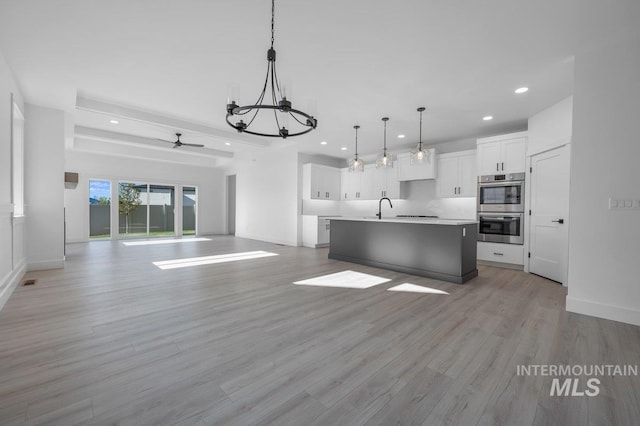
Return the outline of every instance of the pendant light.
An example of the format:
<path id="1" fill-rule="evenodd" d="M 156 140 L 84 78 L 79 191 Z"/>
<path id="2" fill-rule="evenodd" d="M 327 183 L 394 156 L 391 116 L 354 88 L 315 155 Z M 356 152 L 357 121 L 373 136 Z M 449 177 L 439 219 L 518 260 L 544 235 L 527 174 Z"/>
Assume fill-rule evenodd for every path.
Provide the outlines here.
<path id="1" fill-rule="evenodd" d="M 354 125 L 353 127 L 355 130 L 355 154 L 348 162 L 348 168 L 349 172 L 364 172 L 364 163 L 362 159 L 358 155 L 358 129 L 361 127 L 358 125 Z"/>
<path id="2" fill-rule="evenodd" d="M 377 156 L 376 163 L 376 168 L 393 168 L 394 155 L 387 152 L 386 142 L 387 124 L 389 117 L 384 117 L 380 120 L 382 120 L 384 124 L 384 136 L 383 141 L 384 139 L 383 151 Z"/>
<path id="3" fill-rule="evenodd" d="M 423 112 L 427 109 L 424 107 L 420 107 L 416 109 L 420 114 L 420 124 L 419 143 L 415 149 L 411 150 L 410 155 L 410 160 L 411 164 L 429 162 L 431 161 L 431 150 L 428 148 L 423 148 L 422 139 L 422 132 Z"/>
<path id="4" fill-rule="evenodd" d="M 301 135 L 309 132 L 317 127 L 317 121 L 313 116 L 292 107 L 292 102 L 286 96 L 278 81 L 275 65 L 276 57 L 276 52 L 274 48 L 274 30 L 275 0 L 272 0 L 271 35 L 271 46 L 268 50 L 267 55 L 268 64 L 266 77 L 262 91 L 254 105 L 239 106 L 234 99 L 226 105 L 226 122 L 240 133 L 248 133 L 254 135 L 266 137 L 280 137 L 284 139 L 288 137 Z M 275 127 L 270 130 L 266 129 L 255 130 L 250 127 L 261 110 L 273 110 Z M 292 122 L 296 127 L 295 131 L 285 127 L 289 117 L 293 118 Z M 264 103 L 267 88 L 270 88 L 271 95 L 266 97 L 268 103 Z M 235 116 L 241 119 L 234 124 L 231 120 Z M 246 122 L 241 118 L 247 115 Z M 264 126 L 264 120 L 258 120 Z M 283 115 L 279 120 L 279 112 Z"/>

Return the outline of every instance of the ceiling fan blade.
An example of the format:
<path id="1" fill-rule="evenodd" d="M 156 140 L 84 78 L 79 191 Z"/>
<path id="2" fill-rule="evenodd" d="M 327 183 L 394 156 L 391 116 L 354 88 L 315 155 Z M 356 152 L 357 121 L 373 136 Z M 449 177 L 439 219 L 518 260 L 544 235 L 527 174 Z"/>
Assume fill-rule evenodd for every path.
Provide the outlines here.
<path id="1" fill-rule="evenodd" d="M 182 145 L 175 144 L 174 142 L 174 146 L 171 148 L 175 149 L 181 146 Z"/>
<path id="2" fill-rule="evenodd" d="M 186 143 L 182 142 L 183 147 L 184 146 L 201 147 L 201 148 L 205 146 L 202 144 L 198 144 Z"/>
<path id="3" fill-rule="evenodd" d="M 168 143 L 174 144 L 176 142 L 174 141 L 169 141 L 157 138 L 156 139 L 156 140 Z"/>

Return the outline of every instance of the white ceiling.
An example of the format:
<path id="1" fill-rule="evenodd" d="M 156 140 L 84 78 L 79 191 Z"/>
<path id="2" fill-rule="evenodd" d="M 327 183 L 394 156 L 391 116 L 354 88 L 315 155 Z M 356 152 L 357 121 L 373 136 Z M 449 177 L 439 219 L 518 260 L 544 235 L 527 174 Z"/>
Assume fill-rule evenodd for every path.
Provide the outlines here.
<path id="1" fill-rule="evenodd" d="M 640 19 L 640 0 L 514 0 L 462 1 L 408 0 L 398 1 L 276 0 L 276 40 L 278 75 L 292 90 L 293 105 L 313 113 L 319 120 L 318 130 L 295 140 L 302 151 L 346 158 L 353 153 L 353 124 L 360 124 L 360 154 L 372 154 L 382 147 L 382 116 L 390 116 L 388 142 L 391 150 L 412 146 L 418 140 L 418 106 L 426 106 L 424 142 L 434 143 L 494 134 L 525 127 L 527 118 L 572 93 L 573 55 L 609 40 L 637 36 Z M 241 103 L 252 103 L 263 85 L 270 37 L 270 1 L 264 0 L 206 1 L 202 0 L 106 1 L 66 0 L 0 1 L 0 50 L 12 68 L 28 102 L 67 110 L 73 124 L 152 138 L 170 139 L 180 128 L 121 117 L 119 125 L 109 124 L 110 115 L 75 108 L 77 96 L 104 101 L 214 130 L 208 134 L 185 131 L 184 142 L 205 143 L 208 148 L 236 152 L 255 148 L 246 135 L 238 135 L 225 123 L 225 105 L 230 91 L 239 89 Z M 512 93 L 520 85 L 531 89 L 523 96 Z M 486 114 L 496 117 L 488 123 L 481 120 Z M 259 143 L 281 144 L 279 139 Z M 407 134 L 406 139 L 396 139 L 398 133 Z"/>

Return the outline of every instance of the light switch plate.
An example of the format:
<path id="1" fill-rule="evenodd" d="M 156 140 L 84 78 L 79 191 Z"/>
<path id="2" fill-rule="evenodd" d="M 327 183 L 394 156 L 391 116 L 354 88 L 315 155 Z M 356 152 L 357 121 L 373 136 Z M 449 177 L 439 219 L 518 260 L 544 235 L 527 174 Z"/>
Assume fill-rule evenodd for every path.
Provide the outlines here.
<path id="1" fill-rule="evenodd" d="M 640 210 L 640 199 L 624 198 L 623 199 L 619 198 L 609 198 L 609 210 Z"/>

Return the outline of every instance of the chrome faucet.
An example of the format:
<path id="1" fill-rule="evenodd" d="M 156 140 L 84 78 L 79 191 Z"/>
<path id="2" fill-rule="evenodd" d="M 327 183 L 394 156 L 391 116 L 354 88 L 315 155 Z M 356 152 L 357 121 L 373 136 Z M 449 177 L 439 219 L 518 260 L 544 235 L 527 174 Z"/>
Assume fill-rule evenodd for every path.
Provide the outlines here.
<path id="1" fill-rule="evenodd" d="M 381 205 L 383 200 L 387 200 L 389 203 L 391 208 L 393 208 L 390 198 L 384 197 L 379 200 L 379 211 L 376 215 L 380 221 L 382 217 L 381 209 Z"/>

